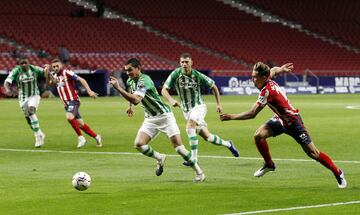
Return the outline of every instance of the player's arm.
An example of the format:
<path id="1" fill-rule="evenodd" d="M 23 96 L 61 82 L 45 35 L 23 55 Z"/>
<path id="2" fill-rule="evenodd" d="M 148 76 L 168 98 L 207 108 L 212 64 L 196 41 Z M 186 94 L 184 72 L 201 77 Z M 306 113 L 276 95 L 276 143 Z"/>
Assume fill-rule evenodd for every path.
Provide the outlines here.
<path id="1" fill-rule="evenodd" d="M 220 93 L 216 85 L 214 83 L 211 89 L 212 91 L 212 92 L 215 97 L 216 102 L 217 106 L 216 108 L 218 113 L 220 113 L 221 114 L 223 110 L 220 99 Z"/>
<path id="2" fill-rule="evenodd" d="M 114 88 L 115 89 L 128 101 L 132 104 L 136 105 L 140 103 L 143 98 L 139 95 L 130 93 L 128 92 L 120 86 L 118 81 L 115 77 L 111 76 L 110 77 L 110 83 Z"/>
<path id="3" fill-rule="evenodd" d="M 16 69 L 13 69 L 9 74 L 5 80 L 4 82 L 5 94 L 5 95 L 9 96 L 13 96 L 12 90 L 11 89 L 11 85 L 14 79 L 15 80 L 17 78 L 17 74 L 18 74 Z"/>
<path id="4" fill-rule="evenodd" d="M 270 78 L 276 77 L 278 75 L 285 72 L 291 72 L 293 69 L 294 68 L 293 63 L 287 63 L 285 64 L 280 67 L 274 67 L 270 69 Z"/>
<path id="5" fill-rule="evenodd" d="M 170 95 L 169 90 L 166 86 L 163 86 L 162 90 L 161 91 L 162 96 L 174 107 L 180 107 L 180 103 L 176 100 Z"/>
<path id="6" fill-rule="evenodd" d="M 252 106 L 253 107 L 249 110 L 238 114 L 222 114 L 220 115 L 220 119 L 221 121 L 236 120 L 244 120 L 251 119 L 255 118 L 260 111 L 264 108 L 264 105 L 262 105 L 257 102 Z"/>
<path id="7" fill-rule="evenodd" d="M 87 82 L 87 81 L 79 76 L 77 76 L 76 80 L 79 81 L 86 90 L 89 96 L 93 98 L 96 98 L 97 97 L 97 93 L 96 93 L 93 91 L 92 91 Z"/>

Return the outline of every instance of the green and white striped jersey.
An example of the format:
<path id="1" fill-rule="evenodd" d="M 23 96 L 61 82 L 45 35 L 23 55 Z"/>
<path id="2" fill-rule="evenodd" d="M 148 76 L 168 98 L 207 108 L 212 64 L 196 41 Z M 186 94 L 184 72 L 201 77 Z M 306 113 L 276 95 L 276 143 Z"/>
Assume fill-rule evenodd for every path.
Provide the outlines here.
<path id="1" fill-rule="evenodd" d="M 44 72 L 43 68 L 32 65 L 29 65 L 29 67 L 28 71 L 23 71 L 21 67 L 22 66 L 17 66 L 10 72 L 5 81 L 5 82 L 9 82 L 11 84 L 15 80 L 18 87 L 19 92 L 18 93 L 18 97 L 20 102 L 23 102 L 31 96 L 40 94 L 39 89 L 37 85 L 37 81 L 39 76 L 44 76 Z"/>
<path id="2" fill-rule="evenodd" d="M 153 82 L 149 76 L 141 73 L 141 74 L 138 80 L 133 80 L 129 78 L 127 81 L 127 84 L 130 88 L 130 92 L 138 95 L 142 97 L 143 98 L 141 102 L 142 106 L 144 109 L 145 114 L 145 118 L 171 112 L 171 108 L 166 104 L 162 101 Z"/>
<path id="3" fill-rule="evenodd" d="M 191 75 L 187 76 L 181 67 L 179 67 L 172 72 L 164 83 L 164 87 L 168 89 L 175 87 L 176 90 L 180 98 L 181 102 L 182 109 L 185 113 L 189 111 L 194 107 L 201 104 L 204 104 L 201 94 L 201 85 L 205 85 L 211 88 L 213 87 L 215 82 L 210 78 L 196 70 L 192 69 Z"/>

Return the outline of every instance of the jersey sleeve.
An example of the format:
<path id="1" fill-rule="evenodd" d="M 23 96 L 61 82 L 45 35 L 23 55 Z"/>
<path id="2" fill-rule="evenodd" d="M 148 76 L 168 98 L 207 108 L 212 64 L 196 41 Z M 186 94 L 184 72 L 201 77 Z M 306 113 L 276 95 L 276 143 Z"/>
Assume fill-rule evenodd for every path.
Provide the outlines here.
<path id="1" fill-rule="evenodd" d="M 65 72 L 67 76 L 71 78 L 73 80 L 77 80 L 77 76 L 78 77 L 72 70 L 66 70 Z"/>
<path id="2" fill-rule="evenodd" d="M 265 106 L 267 104 L 269 95 L 269 90 L 265 88 L 263 88 L 260 92 L 257 100 L 257 104 L 259 104 L 261 106 Z"/>
<path id="3" fill-rule="evenodd" d="M 19 73 L 19 70 L 17 66 L 16 68 L 12 69 L 14 70 L 11 70 L 9 74 L 5 80 L 5 82 L 7 82 L 11 84 L 14 80 L 16 80 Z"/>
<path id="4" fill-rule="evenodd" d="M 37 76 L 44 76 L 44 69 L 42 67 L 36 66 L 31 65 L 31 68 L 33 72 L 37 74 Z"/>
<path id="5" fill-rule="evenodd" d="M 143 98 L 144 98 L 147 91 L 147 90 L 151 88 L 151 80 L 148 78 L 143 78 L 139 79 L 139 80 L 136 85 L 136 90 L 135 88 L 134 94 L 141 96 Z"/>
<path id="6" fill-rule="evenodd" d="M 177 79 L 179 75 L 177 71 L 178 70 L 174 70 L 168 77 L 165 82 L 163 87 L 164 87 L 168 89 L 173 88 L 175 84 L 176 80 Z"/>
<path id="7" fill-rule="evenodd" d="M 212 88 L 215 83 L 216 82 L 207 76 L 199 72 L 199 77 L 201 81 L 201 83 L 206 85 L 207 87 Z"/>

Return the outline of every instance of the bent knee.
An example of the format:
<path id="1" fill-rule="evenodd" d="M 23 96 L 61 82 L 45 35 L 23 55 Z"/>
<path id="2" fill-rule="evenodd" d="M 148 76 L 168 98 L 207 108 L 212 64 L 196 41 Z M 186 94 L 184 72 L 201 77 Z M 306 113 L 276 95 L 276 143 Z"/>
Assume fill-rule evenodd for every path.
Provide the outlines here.
<path id="1" fill-rule="evenodd" d="M 36 113 L 36 108 L 34 107 L 29 107 L 28 112 L 29 115 L 32 115 Z"/>

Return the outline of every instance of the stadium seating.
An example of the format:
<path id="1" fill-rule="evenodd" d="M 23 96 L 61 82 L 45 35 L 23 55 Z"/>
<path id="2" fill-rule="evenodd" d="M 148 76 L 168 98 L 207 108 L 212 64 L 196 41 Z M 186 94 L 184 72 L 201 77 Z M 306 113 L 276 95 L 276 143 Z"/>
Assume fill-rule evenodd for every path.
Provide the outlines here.
<path id="1" fill-rule="evenodd" d="M 339 0 L 332 1 L 324 0 L 294 0 L 290 1 L 284 0 L 275 0 L 271 1 L 263 0 L 244 0 L 247 2 L 263 9 L 291 20 L 294 20 L 300 23 L 305 27 L 314 31 L 330 36 L 334 37 L 349 44 L 360 47 L 360 19 L 359 14 L 356 8 L 360 8 L 360 1 L 354 0 L 347 0 L 346 2 Z"/>
<path id="2" fill-rule="evenodd" d="M 297 69 L 331 69 L 335 70 L 340 69 L 355 69 L 360 67 L 359 55 L 309 36 L 279 24 L 264 23 L 250 15 L 217 1 L 172 1 L 172 5 L 166 4 L 165 0 L 156 1 L 156 3 L 142 0 L 125 0 L 121 1 L 111 0 L 106 0 L 107 4 L 125 14 L 136 17 L 142 20 L 153 27 L 201 45 L 221 52 L 238 59 L 242 59 L 251 64 L 257 61 L 272 61 L 279 64 L 291 61 L 295 63 Z M 149 10 L 136 10 L 135 7 L 140 7 L 149 8 Z M 268 4 L 273 1 L 265 1 Z"/>

